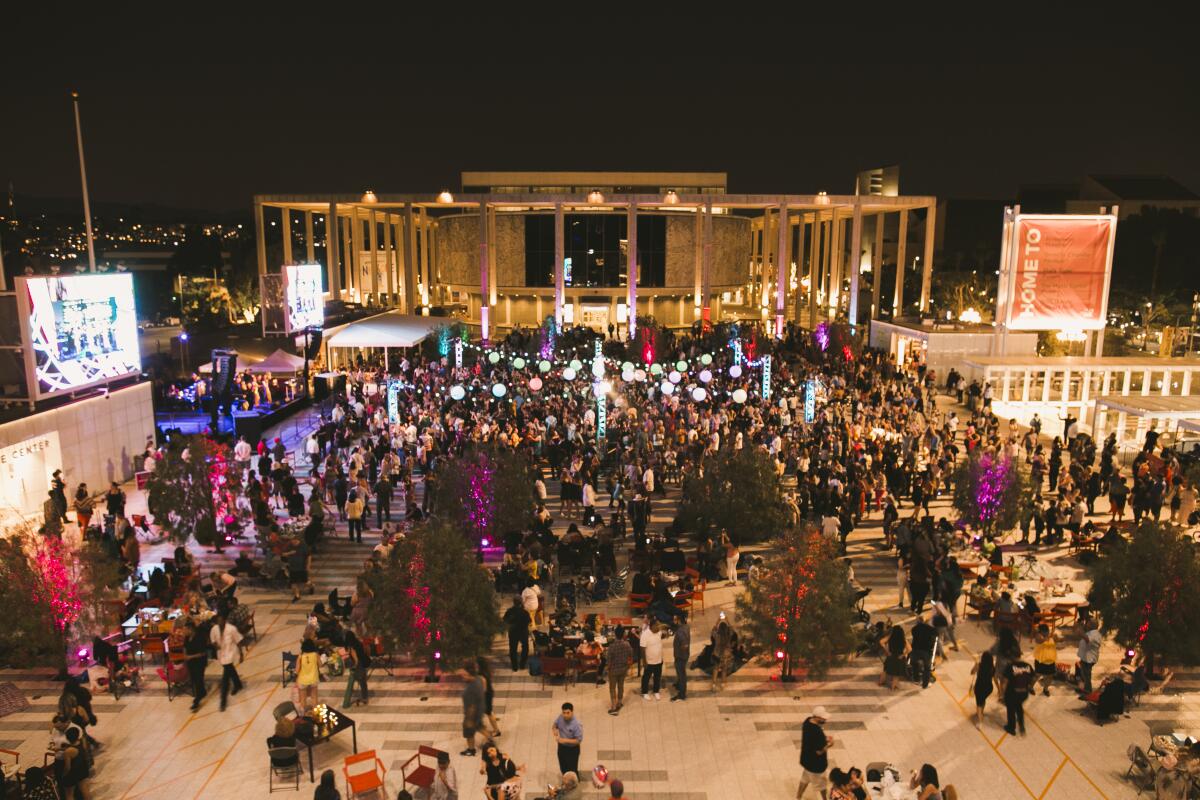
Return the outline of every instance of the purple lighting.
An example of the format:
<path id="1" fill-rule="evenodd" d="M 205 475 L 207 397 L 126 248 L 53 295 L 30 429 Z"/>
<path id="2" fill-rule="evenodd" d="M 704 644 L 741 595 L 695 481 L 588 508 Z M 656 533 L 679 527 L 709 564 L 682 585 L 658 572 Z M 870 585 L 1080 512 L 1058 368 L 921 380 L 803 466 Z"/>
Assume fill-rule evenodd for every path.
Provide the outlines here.
<path id="1" fill-rule="evenodd" d="M 999 460 L 986 454 L 980 458 L 978 466 L 979 471 L 976 483 L 976 498 L 977 520 L 980 525 L 985 525 L 993 520 L 999 512 L 1002 501 L 1010 482 L 1010 463 L 1006 460 Z"/>
<path id="2" fill-rule="evenodd" d="M 829 328 L 828 323 L 822 321 L 816 328 L 813 333 L 815 341 L 821 351 L 827 350 L 830 342 Z"/>
<path id="3" fill-rule="evenodd" d="M 486 535 L 494 518 L 494 501 L 492 481 L 495 469 L 485 455 L 481 455 L 477 463 L 471 465 L 469 469 L 469 495 L 467 502 L 468 519 L 475 536 L 481 540 L 483 546 L 487 548 L 489 541 Z"/>

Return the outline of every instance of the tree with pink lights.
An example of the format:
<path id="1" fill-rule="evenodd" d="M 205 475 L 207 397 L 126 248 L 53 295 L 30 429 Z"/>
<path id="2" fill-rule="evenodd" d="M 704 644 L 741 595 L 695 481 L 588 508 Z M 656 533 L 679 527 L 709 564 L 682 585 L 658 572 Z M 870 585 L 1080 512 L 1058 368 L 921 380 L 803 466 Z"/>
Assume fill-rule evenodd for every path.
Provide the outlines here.
<path id="1" fill-rule="evenodd" d="M 1006 532 L 1017 526 L 1023 506 L 1032 502 L 1033 489 L 1026 472 L 1011 458 L 986 451 L 960 462 L 953 474 L 953 506 L 958 512 L 962 521 L 984 533 L 992 536 Z"/>
<path id="2" fill-rule="evenodd" d="M 535 506 L 534 483 L 536 476 L 526 458 L 510 450 L 493 447 L 471 446 L 460 455 L 440 462 L 437 468 L 434 513 L 466 536 L 472 547 L 487 547 L 499 542 L 503 535 L 512 530 L 523 530 L 531 519 Z"/>

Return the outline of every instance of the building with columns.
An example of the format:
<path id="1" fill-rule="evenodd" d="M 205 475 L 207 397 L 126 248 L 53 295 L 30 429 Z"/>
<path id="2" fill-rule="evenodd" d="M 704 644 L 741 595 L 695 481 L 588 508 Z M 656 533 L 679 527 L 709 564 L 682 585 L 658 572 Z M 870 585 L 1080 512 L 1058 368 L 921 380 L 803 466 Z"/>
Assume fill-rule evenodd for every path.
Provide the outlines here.
<path id="1" fill-rule="evenodd" d="M 867 194 L 831 195 L 728 194 L 725 172 L 465 172 L 460 191 L 453 194 L 259 195 L 254 198 L 260 274 L 278 273 L 284 264 L 306 261 L 325 265 L 328 298 L 410 313 L 430 313 L 431 307 L 451 307 L 486 336 L 517 326 L 534 326 L 552 314 L 561 323 L 633 331 L 637 316 L 653 316 L 663 325 L 685 327 L 700 319 L 759 319 L 780 331 L 788 320 L 807 327 L 836 316 L 859 322 L 878 316 L 929 309 L 937 199 L 932 197 Z M 903 264 L 920 257 L 921 285 L 905 287 L 901 268 L 887 297 L 881 296 L 880 264 Z M 923 254 L 908 254 L 910 212 L 923 211 Z"/>

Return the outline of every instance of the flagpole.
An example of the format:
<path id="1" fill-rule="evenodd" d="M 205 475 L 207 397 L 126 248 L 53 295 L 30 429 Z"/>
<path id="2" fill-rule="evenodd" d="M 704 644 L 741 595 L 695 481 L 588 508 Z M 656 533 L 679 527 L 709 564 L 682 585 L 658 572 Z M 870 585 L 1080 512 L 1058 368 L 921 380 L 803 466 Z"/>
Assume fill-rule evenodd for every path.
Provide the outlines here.
<path id="1" fill-rule="evenodd" d="M 89 268 L 89 272 L 96 272 L 96 266 L 88 189 L 78 99 L 78 92 L 72 92 L 74 112 L 80 168 L 86 233 Z"/>

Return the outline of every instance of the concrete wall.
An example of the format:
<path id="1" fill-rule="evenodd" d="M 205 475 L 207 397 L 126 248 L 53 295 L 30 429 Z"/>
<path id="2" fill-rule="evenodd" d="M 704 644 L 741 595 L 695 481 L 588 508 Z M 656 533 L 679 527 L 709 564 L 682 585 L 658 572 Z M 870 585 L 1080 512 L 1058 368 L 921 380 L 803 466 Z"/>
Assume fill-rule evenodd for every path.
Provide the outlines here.
<path id="1" fill-rule="evenodd" d="M 0 526 L 15 515 L 39 514 L 48 489 L 51 472 L 61 467 L 70 499 L 79 482 L 86 482 L 93 492 L 105 490 L 110 482 L 129 480 L 140 467 L 140 456 L 154 435 L 154 418 L 150 382 L 145 382 L 127 388 L 36 414 L 0 426 Z"/>
<path id="2" fill-rule="evenodd" d="M 982 377 L 981 371 L 969 368 L 965 362 L 969 356 L 992 355 L 997 344 L 995 334 L 988 332 L 923 329 L 918 331 L 908 327 L 877 320 L 870 325 L 870 347 L 893 352 L 894 336 L 904 336 L 927 341 L 926 365 L 937 372 L 940 381 L 952 367 L 964 375 L 969 380 Z M 1036 353 L 1038 336 L 1036 332 L 1009 332 L 1007 354 L 1013 356 L 1031 355 Z"/>
<path id="3" fill-rule="evenodd" d="M 746 217 L 713 215 L 713 261 L 711 283 L 713 287 L 736 285 L 744 283 L 748 277 L 751 254 L 751 220 Z M 689 215 L 671 215 L 667 217 L 666 240 L 667 249 L 665 282 L 667 287 L 694 287 L 695 245 L 695 218 Z"/>

